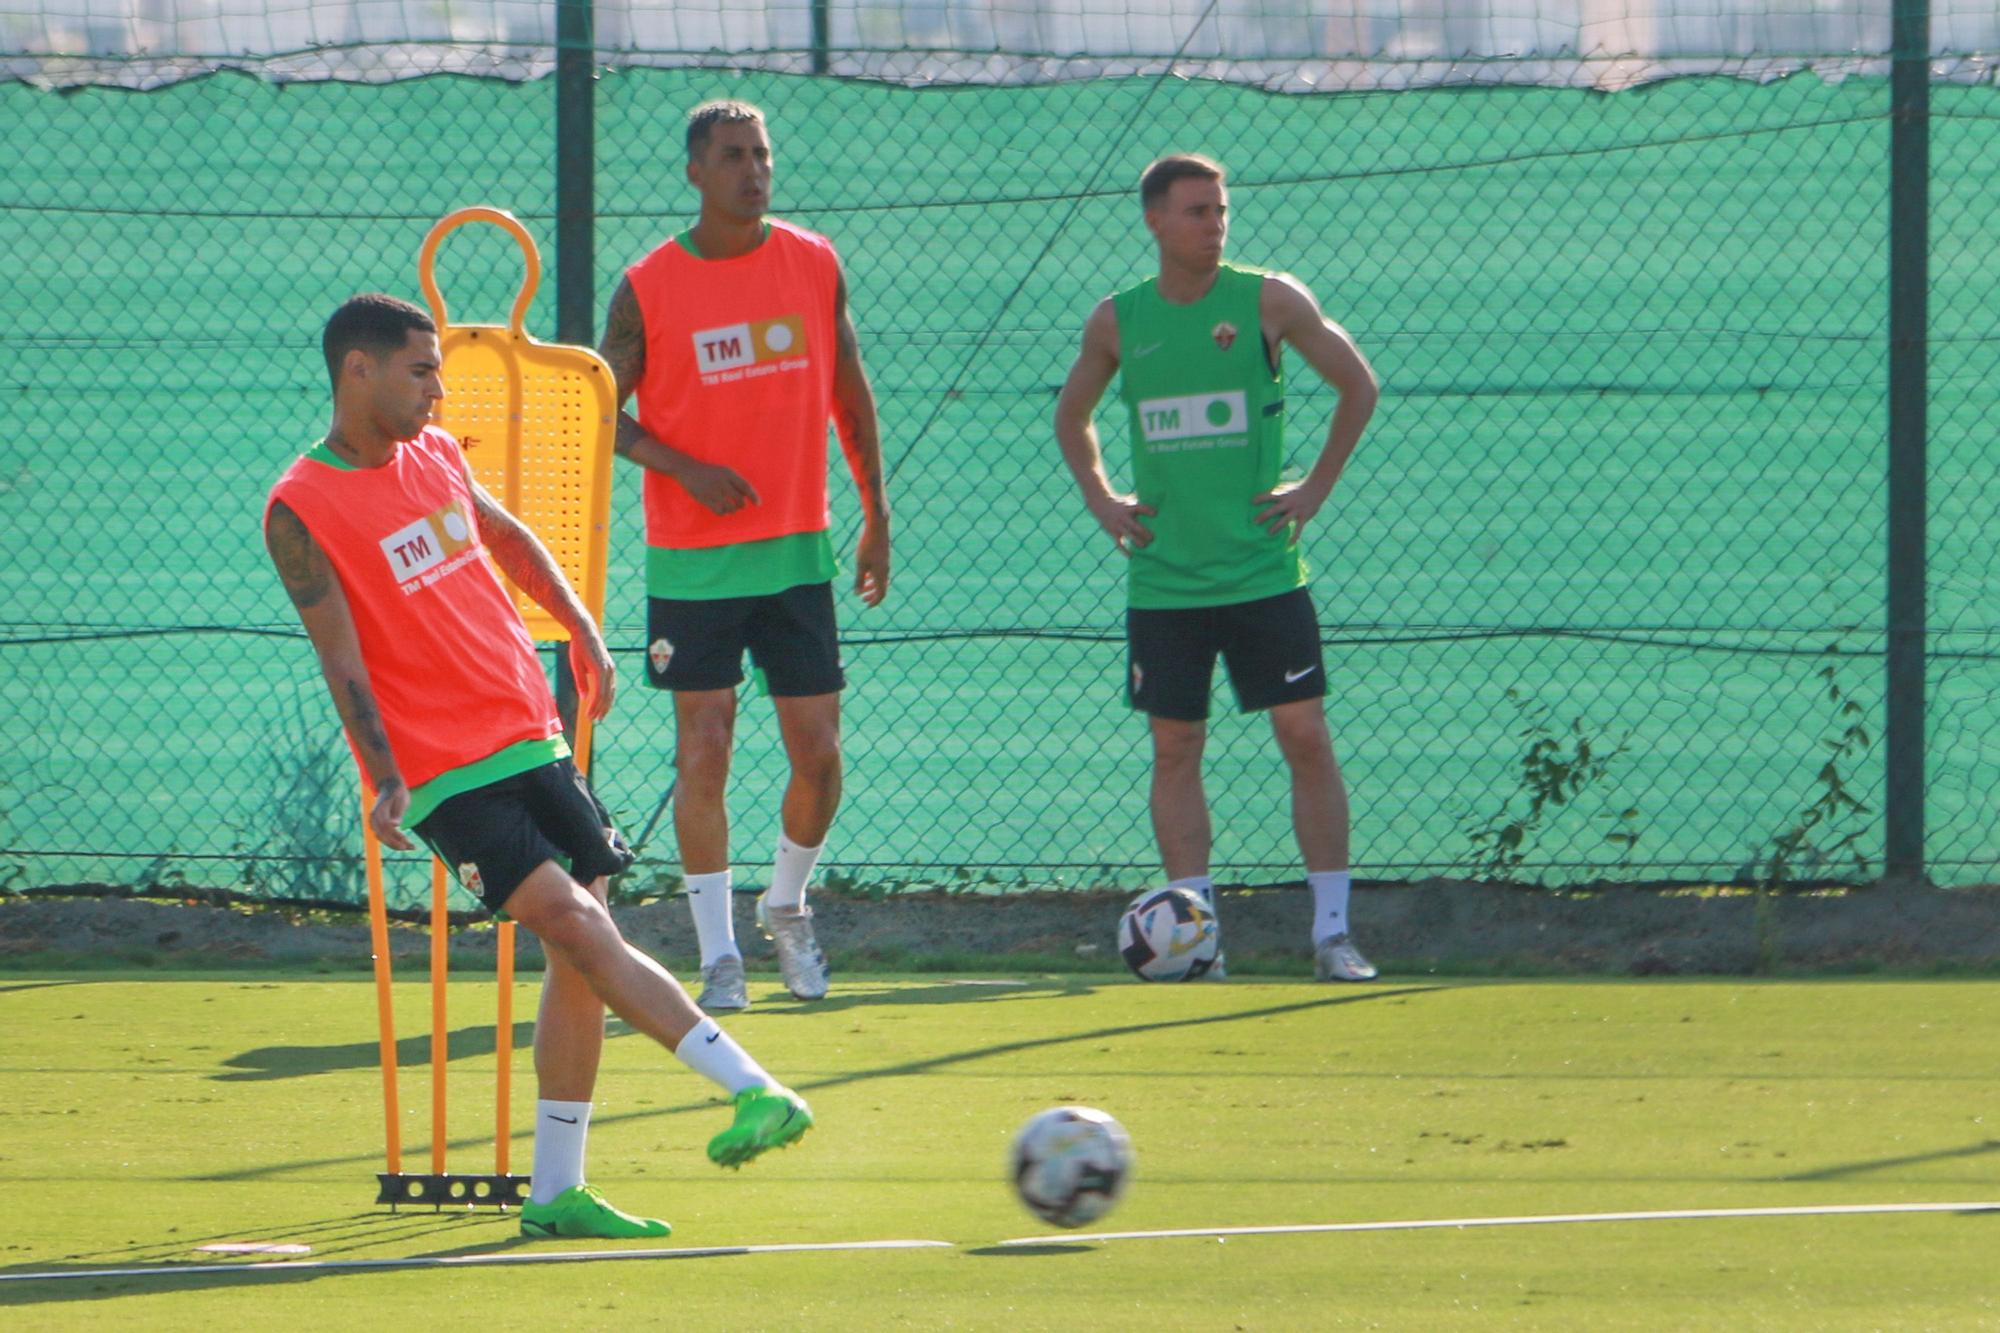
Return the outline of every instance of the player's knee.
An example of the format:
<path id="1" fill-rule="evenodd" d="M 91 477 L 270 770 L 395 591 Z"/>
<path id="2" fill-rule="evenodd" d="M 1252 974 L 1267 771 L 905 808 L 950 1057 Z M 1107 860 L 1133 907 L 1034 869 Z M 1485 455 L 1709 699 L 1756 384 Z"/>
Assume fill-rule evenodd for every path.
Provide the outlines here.
<path id="1" fill-rule="evenodd" d="M 1205 740 L 1204 729 L 1197 727 L 1156 727 L 1153 733 L 1155 765 L 1164 770 L 1181 770 L 1191 767 L 1198 768 L 1202 759 Z"/>
<path id="2" fill-rule="evenodd" d="M 793 771 L 801 781 L 820 789 L 837 787 L 841 780 L 843 767 L 837 734 L 811 737 L 794 749 L 791 758 Z"/>
<path id="3" fill-rule="evenodd" d="M 690 724 L 683 721 L 678 734 L 676 752 L 676 765 L 679 779 L 684 783 L 720 783 L 726 781 L 733 739 L 732 730 L 725 719 Z"/>
<path id="4" fill-rule="evenodd" d="M 1329 735 L 1322 718 L 1315 714 L 1302 718 L 1274 719 L 1274 732 L 1284 760 L 1296 772 L 1336 772 L 1336 764 Z"/>
<path id="5" fill-rule="evenodd" d="M 580 885 L 570 883 L 567 892 L 544 894 L 535 901 L 532 914 L 524 914 L 520 918 L 536 935 L 546 949 L 580 971 L 589 972 L 601 955 L 618 945 L 619 933 L 606 905 Z"/>

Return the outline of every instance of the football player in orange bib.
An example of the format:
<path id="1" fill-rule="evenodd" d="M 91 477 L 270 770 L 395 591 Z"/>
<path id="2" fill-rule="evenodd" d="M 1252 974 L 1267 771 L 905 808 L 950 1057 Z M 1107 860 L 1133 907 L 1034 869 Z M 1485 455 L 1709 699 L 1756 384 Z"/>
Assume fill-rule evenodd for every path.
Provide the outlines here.
<path id="1" fill-rule="evenodd" d="M 698 221 L 629 267 L 612 300 L 600 352 L 615 374 L 620 402 L 635 396 L 636 416 L 621 412 L 616 449 L 645 469 L 649 684 L 673 692 L 677 732 L 676 833 L 701 952 L 704 1010 L 741 1010 L 750 1004 L 733 923 L 726 787 L 746 651 L 772 700 L 790 767 L 770 885 L 757 902 L 757 923 L 774 942 L 786 988 L 800 1000 L 825 996 L 829 978 L 804 897 L 841 796 L 840 693 L 844 685 L 832 596 L 835 561 L 828 534 L 828 424 L 834 425 L 860 494 L 864 524 L 855 558 L 854 589 L 866 606 L 878 606 L 889 589 L 890 537 L 874 398 L 861 362 L 840 262 L 827 238 L 768 216 L 774 159 L 764 115 L 747 103 L 720 100 L 695 108 L 687 125 L 687 176 L 701 196 Z"/>
<path id="2" fill-rule="evenodd" d="M 293 462 L 270 492 L 264 519 L 267 548 L 314 648 L 353 752 L 375 796 L 368 822 L 385 846 L 413 851 L 412 828 L 470 891 L 535 934 L 548 958 L 533 1047 L 539 1088 L 531 1192 L 519 1215 L 524 1235 L 631 1238 L 667 1235 L 668 1224 L 616 1210 L 584 1178 L 585 1145 L 608 1008 L 732 1096 L 734 1122 L 709 1143 L 710 1159 L 730 1168 L 797 1139 L 812 1125 L 812 1113 L 695 1006 L 673 975 L 624 939 L 606 907 L 607 877 L 630 866 L 630 854 L 570 757 L 553 696 L 521 616 L 491 566 L 495 565 L 570 632 L 570 659 L 593 718 L 603 718 L 613 702 L 615 671 L 598 628 L 541 542 L 474 481 L 457 441 L 428 422 L 443 392 L 439 339 L 429 314 L 397 298 L 372 293 L 352 298 L 331 317 L 321 339 L 334 393 L 334 420 L 325 438 Z"/>

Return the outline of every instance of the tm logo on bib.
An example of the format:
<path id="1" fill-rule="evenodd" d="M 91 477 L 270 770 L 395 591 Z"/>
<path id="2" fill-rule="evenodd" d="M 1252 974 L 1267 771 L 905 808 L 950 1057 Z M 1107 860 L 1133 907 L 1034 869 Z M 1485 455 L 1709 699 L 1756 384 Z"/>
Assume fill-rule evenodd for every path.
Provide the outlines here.
<path id="1" fill-rule="evenodd" d="M 1142 400 L 1138 405 L 1138 422 L 1142 438 L 1150 444 L 1178 441 L 1207 440 L 1229 436 L 1244 437 L 1228 443 L 1247 443 L 1248 427 L 1246 393 L 1239 391 Z"/>
<path id="2" fill-rule="evenodd" d="M 441 566 L 474 546 L 474 531 L 461 501 L 455 499 L 441 508 L 382 538 L 379 544 L 397 581 L 406 586 L 428 574 L 442 573 Z"/>
<path id="3" fill-rule="evenodd" d="M 802 316 L 790 315 L 770 320 L 736 324 L 695 332 L 692 336 L 697 372 L 704 377 L 763 364 L 797 359 L 801 366 L 805 365 L 806 342 L 804 322 Z"/>

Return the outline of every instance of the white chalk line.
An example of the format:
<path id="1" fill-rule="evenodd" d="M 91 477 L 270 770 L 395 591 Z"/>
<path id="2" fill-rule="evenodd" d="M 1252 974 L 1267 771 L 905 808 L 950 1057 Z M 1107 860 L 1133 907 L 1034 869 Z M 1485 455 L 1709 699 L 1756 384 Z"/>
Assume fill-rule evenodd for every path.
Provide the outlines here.
<path id="1" fill-rule="evenodd" d="M 1051 1244 L 1174 1238 L 1481 1228 L 1562 1224 L 1711 1219 L 1929 1213 L 1969 1213 L 2000 1212 L 2000 1202 L 1936 1202 L 1918 1203 L 1698 1209 L 1339 1223 L 1221 1227 L 1119 1232 L 1059 1232 L 999 1241 L 999 1246 L 1045 1246 Z"/>
<path id="2" fill-rule="evenodd" d="M 405 1269 L 442 1269 L 617 1261 L 691 1259 L 782 1253 L 959 1248 L 953 1242 L 923 1239 L 885 1240 L 652 1249 L 583 1250 L 343 1260 L 277 1261 L 221 1264 L 187 1263 L 79 1270 L 47 1270 L 0 1273 L 0 1282 L 133 1278 L 177 1278 L 224 1274 L 340 1273 Z M 1954 1213 L 1961 1214 L 2000 1213 L 2000 1202 L 1972 1201 L 1739 1208 L 1723 1208 L 1195 1228 L 1120 1232 L 1055 1232 L 998 1241 L 995 1247 L 1023 1247 L 1156 1239 L 1429 1230 L 1680 1220 Z"/>

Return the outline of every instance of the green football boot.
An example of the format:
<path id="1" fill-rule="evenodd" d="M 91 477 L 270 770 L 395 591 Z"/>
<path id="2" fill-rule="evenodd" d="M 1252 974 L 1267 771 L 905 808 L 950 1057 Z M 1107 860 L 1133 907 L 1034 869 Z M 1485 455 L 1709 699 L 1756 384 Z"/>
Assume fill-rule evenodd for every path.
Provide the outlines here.
<path id="1" fill-rule="evenodd" d="M 665 1221 L 632 1216 L 611 1205 L 595 1187 L 577 1184 L 545 1204 L 525 1203 L 520 1207 L 520 1231 L 523 1236 L 536 1239 L 551 1238 L 635 1239 L 664 1237 L 671 1234 L 671 1225 Z"/>
<path id="2" fill-rule="evenodd" d="M 707 1149 L 710 1160 L 721 1166 L 738 1168 L 767 1150 L 787 1146 L 802 1136 L 815 1122 L 806 1101 L 782 1086 L 745 1089 L 734 1097 L 734 1120 L 731 1126 L 712 1138 Z"/>

